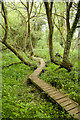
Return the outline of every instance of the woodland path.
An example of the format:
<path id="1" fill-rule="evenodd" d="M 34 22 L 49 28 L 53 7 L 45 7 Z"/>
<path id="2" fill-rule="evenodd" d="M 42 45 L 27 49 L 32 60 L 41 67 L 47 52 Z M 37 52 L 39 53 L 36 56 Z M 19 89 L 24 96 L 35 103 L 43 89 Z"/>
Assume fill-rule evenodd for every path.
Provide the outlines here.
<path id="1" fill-rule="evenodd" d="M 41 64 L 40 65 L 29 77 L 29 78 L 34 85 L 35 85 L 40 89 L 46 94 L 53 100 L 56 102 L 62 107 L 69 113 L 72 115 L 74 115 L 74 117 L 79 119 L 80 120 L 80 108 L 79 104 L 75 102 L 68 97 L 64 94 L 62 93 L 54 87 L 53 87 L 42 80 L 38 78 L 38 77 L 42 70 L 45 65 L 45 63 L 43 59 L 41 57 L 40 62 Z"/>

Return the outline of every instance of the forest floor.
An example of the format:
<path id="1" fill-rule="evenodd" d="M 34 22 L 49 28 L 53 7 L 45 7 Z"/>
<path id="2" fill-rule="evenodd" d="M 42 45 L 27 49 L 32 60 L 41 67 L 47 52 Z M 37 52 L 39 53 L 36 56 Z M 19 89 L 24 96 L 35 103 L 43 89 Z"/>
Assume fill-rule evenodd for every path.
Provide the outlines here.
<path id="1" fill-rule="evenodd" d="M 27 66 L 23 64 L 19 64 L 8 67 L 5 67 L 2 72 L 3 76 L 2 77 L 2 117 L 5 118 L 10 118 L 14 119 L 15 118 L 51 118 L 55 120 L 76 120 L 62 109 L 57 103 L 52 103 L 51 100 L 44 96 L 42 96 L 41 91 L 36 88 L 33 84 L 27 82 L 29 75 L 35 70 L 31 67 Z M 62 91 L 67 94 L 73 99 L 78 103 L 79 97 L 78 91 L 79 89 L 78 85 L 77 72 L 73 74 L 73 71 L 69 73 L 64 69 L 64 70 L 62 69 L 58 71 L 54 72 L 54 70 L 58 67 L 50 62 L 47 67 L 44 67 L 44 73 L 41 74 L 40 77 L 42 79 L 50 84 L 54 85 L 56 87 Z M 19 62 L 18 58 L 11 52 L 8 53 L 4 52 L 3 53 L 2 59 L 3 58 L 2 66 L 5 66 L 13 62 Z M 46 57 L 44 55 L 40 57 Z M 47 61 L 45 58 L 45 61 Z M 24 54 L 23 56 L 25 57 Z"/>

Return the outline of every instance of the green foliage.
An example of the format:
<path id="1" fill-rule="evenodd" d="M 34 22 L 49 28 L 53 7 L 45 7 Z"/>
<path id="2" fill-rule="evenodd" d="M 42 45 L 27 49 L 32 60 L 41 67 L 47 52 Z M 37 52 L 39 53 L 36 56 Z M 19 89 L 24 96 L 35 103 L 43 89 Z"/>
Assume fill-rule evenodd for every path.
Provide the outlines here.
<path id="1" fill-rule="evenodd" d="M 71 50 L 70 51 L 69 58 L 73 65 L 74 65 L 74 69 L 77 69 L 78 67 L 78 50 L 76 49 L 73 50 L 75 51 Z"/>
<path id="2" fill-rule="evenodd" d="M 2 85 L 2 104 L 3 102 L 2 111 L 2 118 L 13 118 L 11 119 L 18 118 L 51 118 L 55 120 L 61 119 L 64 120 L 76 120 L 67 113 L 57 104 L 53 102 L 53 103 L 46 98 L 41 98 L 41 92 L 38 90 L 36 88 L 33 84 L 26 84 L 28 80 L 29 75 L 33 72 L 33 68 L 25 65 L 23 64 L 19 64 L 8 67 L 5 67 L 2 72 L 3 76 L 2 79 L 3 84 Z M 74 65 L 74 66 L 73 70 L 69 73 L 63 68 L 57 71 L 54 70 L 58 68 L 58 66 L 52 63 L 51 63 L 47 65 L 49 66 L 44 68 L 44 73 L 41 74 L 41 79 L 42 79 L 46 82 L 47 82 L 71 97 L 74 100 L 80 104 L 80 95 L 79 97 L 80 88 L 78 82 L 78 61 L 77 63 L 78 58 L 78 54 L 76 48 L 73 52 L 71 49 L 69 59 Z M 44 58 L 45 62 L 50 61 L 49 52 L 48 33 L 49 35 L 48 27 L 47 23 L 45 19 L 45 15 L 42 17 L 35 17 L 30 21 L 31 23 L 31 38 L 34 49 L 35 54 L 39 56 L 40 57 Z M 7 41 L 11 44 L 17 45 L 23 48 L 23 41 L 25 37 L 25 28 L 26 26 L 24 20 L 18 12 L 16 12 L 10 8 L 6 8 L 8 9 L 8 27 L 9 25 L 8 39 Z M 54 26 L 53 43 L 53 50 L 54 56 L 57 52 L 63 56 L 64 49 L 60 46 L 61 41 L 64 42 L 61 36 L 59 31 Z M 13 53 L 9 51 L 4 51 L 3 54 L 2 58 L 3 58 L 2 66 L 5 66 L 13 62 L 18 62 L 20 61 Z M 64 11 L 65 13 L 65 4 L 63 3 L 55 3 L 56 7 L 56 10 L 57 14 L 65 16 Z M 64 39 L 66 35 L 65 36 L 64 23 L 63 25 L 64 20 L 58 16 L 56 16 L 55 19 L 56 24 L 58 24 L 58 25 L 63 33 Z M 33 63 L 37 62 L 30 60 L 23 52 L 17 51 L 26 59 Z M 36 3 L 34 3 L 35 8 L 33 10 L 32 15 L 38 16 L 34 13 L 36 13 L 38 8 L 36 7 Z M 26 14 L 25 10 L 18 8 L 25 17 L 27 15 Z M 29 40 L 27 37 L 26 47 L 29 46 Z M 43 6 L 40 12 L 45 13 L 44 7 Z M 17 5 L 16 3 L 16 7 L 23 7 L 23 4 L 22 6 L 18 3 Z M 2 34 L 3 36 L 4 32 L 4 30 Z M 55 9 L 52 11 L 55 12 Z M 9 4 L 12 5 L 12 4 L 13 3 Z"/>
<path id="3" fill-rule="evenodd" d="M 10 42 L 10 43 L 14 44 L 14 40 L 17 44 L 17 45 L 21 46 L 21 43 L 24 43 L 22 42 L 23 38 L 23 34 L 25 29 L 24 25 L 25 27 L 25 24 L 23 24 L 21 18 L 18 14 L 17 12 L 11 11 L 10 13 L 9 11 L 8 17 L 9 31 L 8 38 Z M 14 17 L 13 18 L 13 16 L 14 16 Z"/>
<path id="4" fill-rule="evenodd" d="M 57 70 L 58 66 L 52 63 L 51 63 L 48 65 L 49 66 L 44 68 L 45 72 L 41 75 L 41 80 L 42 78 L 45 82 L 49 82 L 48 83 L 53 85 L 54 86 L 58 89 L 59 89 L 63 92 L 71 97 L 72 99 L 80 104 L 79 99 L 80 99 L 79 92 L 80 94 L 80 90 L 79 87 L 80 89 L 78 82 L 78 72 L 74 69 L 69 73 L 68 71 L 63 68 L 59 70 L 55 71 L 56 68 Z"/>
<path id="5" fill-rule="evenodd" d="M 26 83 L 30 74 L 33 72 L 31 68 L 23 64 L 16 64 L 18 65 L 9 66 L 11 67 L 4 68 L 2 74 L 3 74 L 3 78 L 2 83 L 3 81 L 2 88 L 2 93 L 3 91 L 2 98 L 2 105 L 3 103 L 2 110 L 2 118 L 13 118 L 11 119 L 18 118 L 53 118 L 55 120 L 61 118 L 59 119 L 66 120 L 76 120 L 73 118 L 63 110 L 59 110 L 62 109 L 57 104 L 53 103 L 46 98 L 44 96 L 43 100 L 41 97 L 40 99 L 40 94 L 41 94 L 39 90 L 32 84 L 27 84 L 26 86 Z M 3 65 L 6 65 L 11 63 L 11 61 L 14 61 L 14 59 L 16 63 L 18 60 L 15 55 L 11 54 L 13 53 L 11 52 L 7 53 L 3 53 Z"/>

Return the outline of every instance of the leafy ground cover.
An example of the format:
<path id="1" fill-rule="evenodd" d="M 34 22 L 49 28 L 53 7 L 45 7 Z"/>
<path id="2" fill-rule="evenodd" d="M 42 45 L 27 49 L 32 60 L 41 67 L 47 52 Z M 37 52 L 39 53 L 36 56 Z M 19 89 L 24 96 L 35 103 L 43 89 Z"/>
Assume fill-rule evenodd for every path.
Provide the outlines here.
<path id="1" fill-rule="evenodd" d="M 64 68 L 57 70 L 56 70 L 59 66 L 56 65 L 52 63 L 49 63 L 47 67 L 45 65 L 44 69 L 44 73 L 41 74 L 40 77 L 42 79 L 46 82 L 52 85 L 53 86 L 54 86 L 61 91 L 66 94 L 72 99 L 80 104 L 80 93 L 79 95 L 80 91 L 80 83 L 78 79 L 78 73 L 79 75 L 78 71 L 79 67 L 78 69 L 78 51 L 76 48 L 73 52 L 73 50 L 70 50 L 70 60 L 73 65 L 73 68 L 71 72 L 69 72 L 65 69 Z M 45 54 L 45 50 L 41 50 L 43 51 L 39 53 L 40 52 L 38 52 L 40 55 L 41 56 L 44 58 L 45 62 L 49 60 L 49 57 L 48 52 L 47 48 L 45 48 L 47 51 Z M 54 53 L 57 53 L 58 51 L 59 48 L 60 49 L 59 54 L 61 54 L 62 56 L 63 50 L 64 49 L 59 46 L 61 45 L 58 45 L 58 50 L 57 47 L 56 47 L 58 43 L 55 42 L 55 46 L 54 44 L 55 49 Z"/>
<path id="2" fill-rule="evenodd" d="M 41 97 L 41 91 L 40 91 L 32 84 L 27 84 L 28 78 L 29 76 L 33 71 L 34 70 L 30 67 L 23 64 L 19 64 L 8 67 L 5 67 L 2 72 L 2 105 L 2 118 L 12 118 L 14 120 L 14 118 L 51 118 L 55 120 L 76 120 L 73 118 L 57 105 L 59 104 L 53 103 L 45 97 Z M 2 65 L 4 66 L 5 65 L 11 64 L 9 63 L 16 61 L 14 62 L 19 62 L 19 61 L 15 55 L 11 52 L 7 53 L 4 52 L 3 55 L 3 61 Z M 46 77 L 46 78 L 48 77 L 45 71 Z M 45 78 L 43 77 L 42 77 L 43 79 Z"/>
<path id="3" fill-rule="evenodd" d="M 79 92 L 80 94 L 80 89 L 78 81 L 78 73 L 76 71 L 72 71 L 69 73 L 68 74 L 67 70 L 63 69 L 57 70 L 59 71 L 55 71 L 55 70 L 58 66 L 52 63 L 50 63 L 47 68 L 46 66 L 44 69 L 44 73 L 42 73 L 40 77 L 42 78 L 40 79 L 42 79 L 46 82 L 52 85 L 53 86 L 54 86 L 61 91 L 66 94 L 72 99 L 80 104 L 80 97 Z"/>

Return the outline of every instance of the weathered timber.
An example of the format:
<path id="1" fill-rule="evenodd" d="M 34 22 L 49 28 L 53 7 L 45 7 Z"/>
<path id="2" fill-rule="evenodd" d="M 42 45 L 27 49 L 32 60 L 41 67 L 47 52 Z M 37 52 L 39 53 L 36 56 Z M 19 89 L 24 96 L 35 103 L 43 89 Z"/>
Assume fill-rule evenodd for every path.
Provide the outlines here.
<path id="1" fill-rule="evenodd" d="M 66 97 L 66 94 L 61 93 L 61 92 L 54 87 L 53 87 L 47 83 L 40 79 L 38 77 L 42 70 L 45 65 L 45 63 L 43 59 L 40 59 L 40 63 L 41 63 L 39 67 L 29 76 L 29 78 L 32 82 L 32 83 L 38 87 L 39 88 L 53 100 L 59 104 L 61 106 L 69 113 L 73 116 L 74 114 L 74 117 L 79 119 L 80 120 L 80 108 L 79 104 L 70 99 L 67 95 Z"/>

